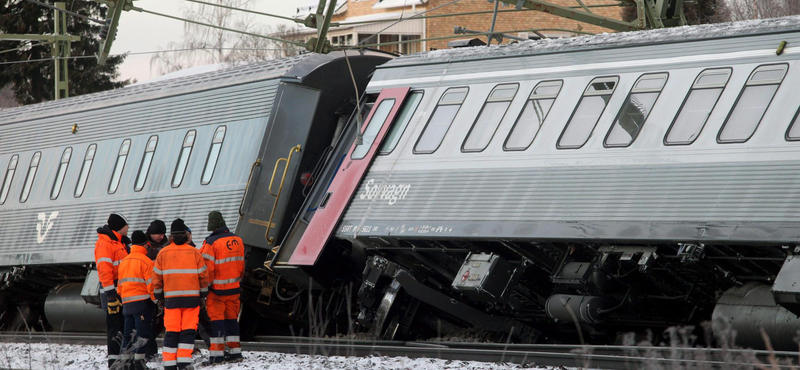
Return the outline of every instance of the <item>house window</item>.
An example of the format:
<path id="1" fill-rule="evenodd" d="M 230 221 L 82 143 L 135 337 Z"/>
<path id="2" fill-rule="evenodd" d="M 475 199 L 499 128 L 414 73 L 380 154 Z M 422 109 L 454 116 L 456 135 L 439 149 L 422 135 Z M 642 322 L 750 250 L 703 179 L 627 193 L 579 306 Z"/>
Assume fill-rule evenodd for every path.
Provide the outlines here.
<path id="1" fill-rule="evenodd" d="M 400 44 L 400 48 L 399 52 L 402 54 L 409 54 L 416 53 L 421 51 L 421 42 L 417 41 L 418 42 L 413 42 L 413 40 L 420 40 L 420 35 L 400 35 L 400 41 L 406 41 Z"/>

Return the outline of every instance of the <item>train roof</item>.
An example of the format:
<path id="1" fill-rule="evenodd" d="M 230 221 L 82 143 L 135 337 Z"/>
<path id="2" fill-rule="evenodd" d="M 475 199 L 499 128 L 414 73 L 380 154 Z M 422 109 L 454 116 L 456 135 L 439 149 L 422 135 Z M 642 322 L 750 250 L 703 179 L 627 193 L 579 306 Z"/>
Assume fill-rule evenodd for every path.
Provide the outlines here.
<path id="1" fill-rule="evenodd" d="M 122 88 L 19 107 L 0 110 L 0 124 L 72 113 L 103 107 L 125 104 L 223 87 L 277 78 L 281 78 L 299 82 L 305 77 L 321 66 L 343 57 L 341 51 L 324 55 L 311 53 L 246 65 L 232 67 L 213 71 L 129 86 Z M 372 51 L 365 51 L 361 53 L 350 53 L 349 58 L 356 58 L 365 55 L 372 56 L 379 55 L 388 58 L 389 54 Z"/>
<path id="2" fill-rule="evenodd" d="M 386 68 L 435 63 L 444 63 L 550 53 L 577 51 L 681 42 L 784 32 L 795 32 L 800 30 L 800 15 L 779 18 L 690 26 L 651 30 L 613 33 L 606 33 L 595 35 L 555 39 L 532 40 L 517 43 L 488 46 L 438 50 L 406 55 L 393 60 L 378 68 Z"/>

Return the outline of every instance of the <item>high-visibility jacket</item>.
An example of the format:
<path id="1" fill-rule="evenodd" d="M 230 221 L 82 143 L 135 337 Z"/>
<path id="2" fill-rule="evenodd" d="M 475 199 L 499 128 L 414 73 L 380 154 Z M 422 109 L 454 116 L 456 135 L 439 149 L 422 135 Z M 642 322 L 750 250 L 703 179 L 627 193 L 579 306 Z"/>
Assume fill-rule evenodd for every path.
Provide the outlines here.
<path id="1" fill-rule="evenodd" d="M 188 244 L 170 244 L 159 252 L 154 264 L 152 289 L 155 297 L 160 300 L 165 300 L 165 308 L 193 308 L 200 306 L 200 298 L 207 295 L 209 282 L 207 268 L 199 251 Z"/>
<path id="2" fill-rule="evenodd" d="M 154 263 L 147 255 L 147 250 L 144 246 L 138 245 L 132 245 L 130 254 L 122 260 L 119 266 L 119 273 L 118 288 L 122 303 L 126 304 L 139 301 L 156 299 L 151 295 L 152 276 Z"/>
<path id="3" fill-rule="evenodd" d="M 98 239 L 95 245 L 95 260 L 98 272 L 100 282 L 103 288 L 103 292 L 109 297 L 117 297 L 116 282 L 118 279 L 118 268 L 121 260 L 127 256 L 127 252 L 125 246 L 122 242 L 122 236 L 118 233 L 112 230 L 107 225 L 97 229 Z"/>
<path id="4" fill-rule="evenodd" d="M 214 231 L 210 236 L 205 239 L 201 252 L 208 268 L 209 274 L 211 281 L 211 290 L 217 295 L 232 295 L 241 293 L 240 282 L 245 269 L 244 247 L 242 239 L 229 231 L 228 227 L 223 227 Z"/>

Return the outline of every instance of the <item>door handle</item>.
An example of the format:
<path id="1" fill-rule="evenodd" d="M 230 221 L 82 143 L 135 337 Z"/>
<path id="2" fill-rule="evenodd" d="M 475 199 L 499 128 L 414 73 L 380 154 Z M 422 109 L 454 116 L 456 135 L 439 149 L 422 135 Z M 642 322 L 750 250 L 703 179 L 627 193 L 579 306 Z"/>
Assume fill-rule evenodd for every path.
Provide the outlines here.
<path id="1" fill-rule="evenodd" d="M 271 180 L 267 191 L 276 198 L 275 199 L 265 235 L 265 239 L 270 245 L 274 243 L 274 238 L 270 236 L 270 230 L 274 227 L 273 222 L 279 201 L 286 178 L 287 173 L 294 153 L 301 151 L 301 145 L 298 144 L 290 149 L 288 156 L 285 158 L 280 158 L 276 161 Z M 278 167 L 281 162 L 285 162 L 285 165 L 278 189 L 275 194 L 272 190 Z"/>

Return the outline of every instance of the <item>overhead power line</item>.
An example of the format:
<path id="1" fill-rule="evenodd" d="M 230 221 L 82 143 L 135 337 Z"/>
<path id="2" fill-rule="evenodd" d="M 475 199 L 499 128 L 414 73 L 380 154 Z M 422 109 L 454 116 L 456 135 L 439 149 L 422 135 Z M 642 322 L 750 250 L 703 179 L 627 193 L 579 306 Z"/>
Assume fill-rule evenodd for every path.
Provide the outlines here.
<path id="1" fill-rule="evenodd" d="M 267 13 L 246 9 L 229 6 L 202 1 L 196 0 L 184 0 L 186 1 L 205 5 L 217 7 L 249 13 L 270 17 L 287 20 L 299 23 L 302 23 L 302 20 L 300 20 L 290 17 L 283 16 L 275 14 Z"/>
<path id="2" fill-rule="evenodd" d="M 282 39 L 239 30 L 232 29 L 225 27 L 215 25 L 178 17 L 166 14 L 156 12 L 136 7 L 131 9 L 138 11 L 163 17 L 186 22 L 230 32 L 238 33 L 247 35 L 266 39 L 278 42 L 300 46 L 305 48 L 305 44 L 299 42 Z"/>
<path id="3" fill-rule="evenodd" d="M 42 41 L 44 42 L 40 42 L 33 44 L 29 42 L 28 42 L 21 46 L 16 48 L 0 51 L 0 54 L 6 53 L 23 49 L 30 47 L 42 46 L 47 45 L 54 43 L 53 41 Z"/>
<path id="4" fill-rule="evenodd" d="M 237 51 L 291 51 L 295 49 L 271 48 L 189 48 L 185 49 L 175 49 L 154 51 L 136 52 L 113 54 L 109 56 L 136 55 L 140 55 L 155 54 L 169 52 L 198 51 L 209 50 L 220 50 L 218 49 Z M 25 63 L 41 62 L 57 60 L 81 59 L 96 58 L 96 55 L 84 55 L 80 56 L 75 56 L 55 58 L 46 58 L 27 60 L 0 62 L 0 65 L 18 64 Z"/>
<path id="5" fill-rule="evenodd" d="M 31 3 L 44 7 L 80 18 L 101 24 L 106 23 L 102 20 L 97 19 L 82 15 L 78 13 L 58 8 L 54 6 L 34 0 L 25 0 Z"/>

